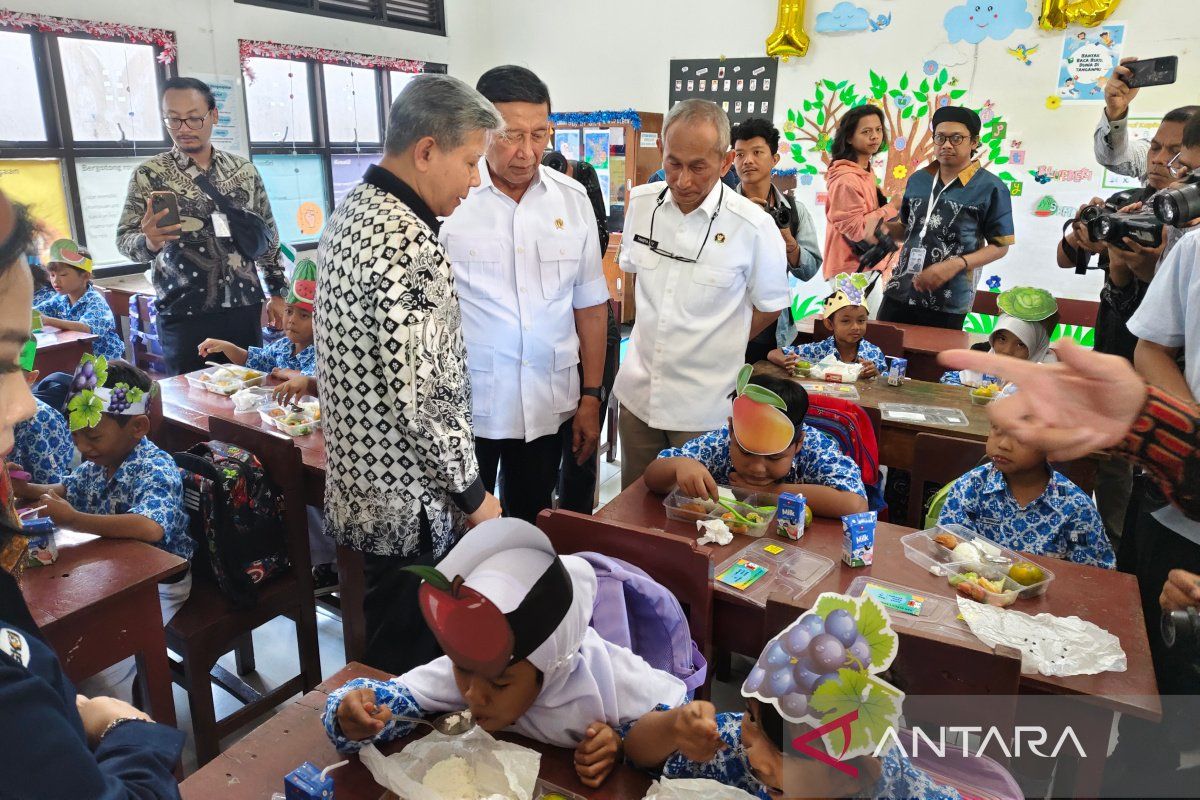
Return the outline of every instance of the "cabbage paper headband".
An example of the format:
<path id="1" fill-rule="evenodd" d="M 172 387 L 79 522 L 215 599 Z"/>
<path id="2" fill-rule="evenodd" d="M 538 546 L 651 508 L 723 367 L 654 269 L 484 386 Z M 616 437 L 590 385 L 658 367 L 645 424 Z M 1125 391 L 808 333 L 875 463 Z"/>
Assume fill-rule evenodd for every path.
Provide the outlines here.
<path id="1" fill-rule="evenodd" d="M 154 390 L 148 392 L 121 382 L 111 387 L 104 387 L 107 376 L 107 359 L 85 353 L 74 374 L 67 406 L 70 432 L 97 426 L 100 422 L 103 414 L 134 416 L 148 414 L 149 400 Z"/>
<path id="2" fill-rule="evenodd" d="M 1015 287 L 997 295 L 997 305 L 1001 311 L 1017 319 L 1028 322 L 1039 322 L 1047 319 L 1058 311 L 1057 299 L 1045 289 L 1029 287 Z"/>
<path id="3" fill-rule="evenodd" d="M 777 394 L 763 387 L 748 383 L 754 368 L 748 364 L 740 370 L 737 382 L 737 395 L 733 404 L 733 432 L 738 444 L 747 452 L 759 455 L 773 455 L 782 451 L 795 441 L 795 426 L 786 413 L 787 405 Z"/>

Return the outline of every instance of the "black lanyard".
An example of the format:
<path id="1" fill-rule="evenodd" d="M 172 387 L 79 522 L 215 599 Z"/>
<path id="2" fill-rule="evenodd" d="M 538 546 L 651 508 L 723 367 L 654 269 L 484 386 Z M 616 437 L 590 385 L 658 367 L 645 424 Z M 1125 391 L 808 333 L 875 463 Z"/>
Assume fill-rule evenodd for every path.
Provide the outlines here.
<path id="1" fill-rule="evenodd" d="M 712 230 L 713 225 L 722 208 L 725 186 L 722 182 L 717 205 L 711 217 L 700 248 L 694 258 L 682 256 L 660 248 L 658 242 L 653 236 L 656 213 L 664 203 L 669 189 L 664 189 L 658 196 L 656 206 L 651 216 L 650 232 L 648 236 L 638 235 L 633 236 L 635 242 L 646 246 L 654 253 L 685 263 L 698 263 Z"/>

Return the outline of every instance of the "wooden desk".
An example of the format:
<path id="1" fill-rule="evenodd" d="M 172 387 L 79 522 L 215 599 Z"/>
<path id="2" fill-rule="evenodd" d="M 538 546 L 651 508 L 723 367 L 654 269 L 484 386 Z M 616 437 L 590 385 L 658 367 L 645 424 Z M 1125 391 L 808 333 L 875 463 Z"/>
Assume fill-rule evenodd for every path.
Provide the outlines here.
<path id="1" fill-rule="evenodd" d="M 130 301 L 138 295 L 145 295 L 152 298 L 156 296 L 155 290 L 142 272 L 120 276 L 96 281 L 97 288 L 104 292 L 108 304 L 116 319 L 126 346 L 127 359 L 132 361 L 129 319 L 130 315 Z"/>
<path id="2" fill-rule="evenodd" d="M 968 333 L 963 331 L 891 322 L 880 322 L 901 330 L 904 334 L 904 350 L 908 362 L 907 375 L 918 380 L 936 382 L 947 369 L 936 363 L 939 352 L 952 349 L 965 349 L 976 343 L 987 341 L 987 337 Z M 824 338 L 829 334 L 823 329 L 815 330 L 815 318 L 811 317 L 799 322 L 797 326 L 800 342 L 809 342 Z"/>
<path id="3" fill-rule="evenodd" d="M 208 800 L 219 797 L 229 800 L 263 800 L 275 792 L 282 792 L 284 776 L 306 760 L 322 767 L 342 760 L 325 734 L 321 721 L 328 693 L 355 677 L 390 678 L 387 674 L 358 663 L 350 663 L 335 675 L 285 708 L 188 778 L 179 787 L 184 800 Z M 574 793 L 597 800 L 637 799 L 643 797 L 650 783 L 649 776 L 623 765 L 618 767 L 598 790 L 587 789 L 575 777 L 572 751 L 531 741 L 513 734 L 499 734 L 499 738 L 534 749 L 542 754 L 540 777 Z M 356 755 L 351 755 L 349 764 L 332 772 L 337 800 L 378 800 L 394 796 L 378 785 Z M 427 729 L 421 726 L 420 733 L 379 747 L 384 754 L 398 752 L 405 744 L 422 736 Z"/>
<path id="4" fill-rule="evenodd" d="M 65 331 L 47 325 L 44 331 L 35 334 L 36 343 L 35 368 L 44 377 L 54 372 L 62 372 L 73 374 L 83 355 L 92 352 L 93 343 L 98 337 L 94 334 L 75 331 Z"/>
<path id="5" fill-rule="evenodd" d="M 25 569 L 21 577 L 21 588 L 32 617 L 58 655 L 65 673 L 76 683 L 133 655 L 136 659 L 142 691 L 154 720 L 174 727 L 176 723 L 165 637 L 157 591 L 157 583 L 186 569 L 186 560 L 145 543 L 132 540 L 99 539 L 93 535 L 64 530 L 57 534 L 59 553 L 55 564 Z"/>

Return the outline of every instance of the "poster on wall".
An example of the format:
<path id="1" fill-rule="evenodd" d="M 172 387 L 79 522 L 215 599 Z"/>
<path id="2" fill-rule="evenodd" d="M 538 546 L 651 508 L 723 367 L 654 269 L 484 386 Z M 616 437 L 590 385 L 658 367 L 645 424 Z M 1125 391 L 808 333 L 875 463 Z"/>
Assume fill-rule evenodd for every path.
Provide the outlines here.
<path id="1" fill-rule="evenodd" d="M 54 239 L 71 236 L 62 171 L 60 161 L 53 159 L 23 159 L 19 160 L 0 160 L 0 189 L 10 198 L 25 204 L 29 207 L 34 218 L 46 228 L 47 248 Z"/>
<path id="2" fill-rule="evenodd" d="M 608 169 L 610 137 L 608 129 L 583 129 L 583 151 L 584 159 L 598 171 L 604 171 Z"/>
<path id="3" fill-rule="evenodd" d="M 362 179 L 363 175 L 368 168 L 379 161 L 381 154 L 348 154 L 344 155 L 332 155 L 331 160 L 332 186 L 335 209 L 340 204 L 342 200 Z"/>
<path id="4" fill-rule="evenodd" d="M 775 58 L 742 58 L 724 59 L 671 59 L 669 79 L 669 105 L 673 106 L 681 100 L 695 98 L 710 100 L 725 108 L 733 125 L 755 116 L 771 119 L 775 101 L 775 87 L 777 82 L 778 62 Z"/>
<path id="5" fill-rule="evenodd" d="M 1096 28 L 1070 28 L 1065 32 L 1060 63 L 1058 73 L 1056 94 L 1066 102 L 1103 102 L 1104 86 L 1120 59 L 1125 30 L 1124 24 L 1100 26 Z"/>
<path id="6" fill-rule="evenodd" d="M 128 263 L 128 259 L 121 255 L 116 246 L 117 227 L 125 202 L 131 178 L 135 170 L 145 159 L 138 157 L 120 158 L 85 158 L 76 160 L 76 171 L 82 215 L 82 236 L 93 257 L 96 266 Z"/>
<path id="7" fill-rule="evenodd" d="M 292 244 L 315 241 L 319 236 L 327 214 L 322 156 L 305 155 L 281 155 L 255 156 L 252 161 L 259 171 L 267 190 L 272 210 L 282 241 Z"/>
<path id="8" fill-rule="evenodd" d="M 211 74 L 199 74 L 195 76 L 208 84 L 212 90 L 217 104 L 218 120 L 213 129 L 211 143 L 219 149 L 239 154 L 248 158 L 245 126 L 243 116 L 243 105 L 240 98 L 241 82 L 237 77 Z"/>
<path id="9" fill-rule="evenodd" d="M 569 160 L 579 160 L 580 156 L 580 141 L 581 132 L 577 129 L 564 129 L 555 131 L 555 147 L 561 154 Z"/>

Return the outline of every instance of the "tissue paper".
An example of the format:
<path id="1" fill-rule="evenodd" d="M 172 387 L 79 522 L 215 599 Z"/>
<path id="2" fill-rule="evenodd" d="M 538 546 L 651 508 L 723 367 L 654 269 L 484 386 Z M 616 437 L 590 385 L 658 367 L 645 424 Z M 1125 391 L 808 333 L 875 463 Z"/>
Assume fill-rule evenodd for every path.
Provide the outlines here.
<path id="1" fill-rule="evenodd" d="M 717 519 L 715 520 L 697 520 L 697 529 L 705 532 L 697 540 L 697 544 L 702 545 L 711 543 L 719 545 L 729 544 L 733 540 L 733 535 L 723 520 Z"/>

